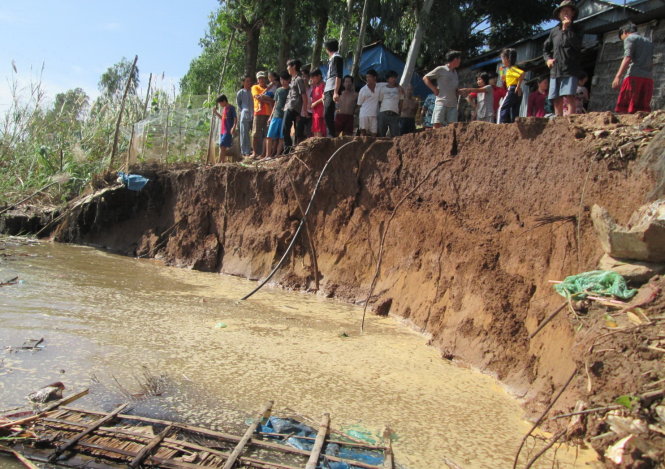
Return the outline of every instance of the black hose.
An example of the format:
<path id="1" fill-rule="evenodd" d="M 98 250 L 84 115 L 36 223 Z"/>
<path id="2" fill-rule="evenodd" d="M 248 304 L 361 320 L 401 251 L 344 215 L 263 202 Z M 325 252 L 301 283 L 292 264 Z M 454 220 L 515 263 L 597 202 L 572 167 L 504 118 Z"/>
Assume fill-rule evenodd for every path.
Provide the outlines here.
<path id="1" fill-rule="evenodd" d="M 293 248 L 312 206 L 315 197 L 324 173 L 335 156 L 345 147 L 352 143 L 355 143 L 355 139 L 346 143 L 336 150 L 327 161 L 322 169 L 307 207 L 299 225 L 290 243 L 285 252 L 277 264 L 266 278 L 253 290 L 242 298 L 240 300 L 245 300 L 249 298 L 266 284 L 283 264 L 292 249 Z"/>

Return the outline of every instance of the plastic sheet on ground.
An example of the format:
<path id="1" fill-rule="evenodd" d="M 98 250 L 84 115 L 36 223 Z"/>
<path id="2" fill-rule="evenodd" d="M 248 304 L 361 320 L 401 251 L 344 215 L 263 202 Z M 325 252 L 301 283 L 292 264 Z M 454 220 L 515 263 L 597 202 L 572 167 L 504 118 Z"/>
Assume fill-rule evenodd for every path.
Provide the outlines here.
<path id="1" fill-rule="evenodd" d="M 597 270 L 583 273 L 567 277 L 562 283 L 554 285 L 555 290 L 561 295 L 567 298 L 582 299 L 586 298 L 588 294 L 594 294 L 604 296 L 613 296 L 625 300 L 632 298 L 637 293 L 637 289 L 629 289 L 626 284 L 625 280 L 620 274 L 610 271 Z"/>
<path id="2" fill-rule="evenodd" d="M 300 450 L 311 451 L 315 440 L 298 438 L 299 437 L 305 437 L 314 438 L 318 435 L 315 429 L 293 419 L 273 417 L 270 417 L 266 423 L 259 426 L 259 431 L 266 433 L 275 433 L 283 435 L 292 435 L 282 442 Z M 346 447 L 333 443 L 329 443 L 325 445 L 322 453 L 344 459 L 357 461 L 365 464 L 376 465 L 381 465 L 384 461 L 384 455 L 382 451 L 378 450 L 373 451 L 355 447 Z M 351 469 L 359 466 L 343 462 L 325 460 L 316 467 L 323 469 Z"/>
<path id="3" fill-rule="evenodd" d="M 134 191 L 140 191 L 150 180 L 140 175 L 130 174 L 126 174 L 123 172 L 118 172 L 119 180 L 124 184 L 127 189 Z"/>

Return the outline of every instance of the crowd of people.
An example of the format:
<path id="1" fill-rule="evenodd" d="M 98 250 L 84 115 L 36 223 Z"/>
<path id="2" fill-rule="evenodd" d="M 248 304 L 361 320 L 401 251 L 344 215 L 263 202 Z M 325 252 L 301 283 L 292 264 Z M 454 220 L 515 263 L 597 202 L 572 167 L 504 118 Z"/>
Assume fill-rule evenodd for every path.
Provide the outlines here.
<path id="1" fill-rule="evenodd" d="M 365 84 L 357 92 L 353 77 L 343 75 L 343 60 L 338 52 L 339 42 L 333 39 L 324 43 L 329 59 L 325 78 L 318 68 L 311 70 L 296 59 L 288 60 L 285 73 L 258 71 L 255 84 L 251 76 L 244 77 L 241 89 L 236 93 L 235 107 L 224 94 L 218 97 L 214 112 L 221 120 L 219 145 L 221 162 L 225 161 L 235 133 L 239 129 L 240 153 L 245 158 L 268 159 L 291 151 L 294 145 L 311 136 L 330 137 L 342 135 L 397 136 L 416 131 L 416 120 L 419 115 L 423 128 L 438 128 L 459 120 L 460 101 L 464 98 L 471 111 L 469 119 L 497 123 L 512 123 L 519 115 L 524 87 L 525 71 L 516 65 L 517 51 L 511 48 L 504 49 L 500 55 L 501 64 L 496 72 L 480 72 L 476 77 L 476 87 L 460 88 L 458 70 L 462 61 L 462 52 L 450 50 L 446 55 L 446 63 L 425 74 L 422 81 L 432 91 L 420 104 L 411 85 L 399 86 L 397 72 L 387 71 L 384 82 L 378 82 L 378 73 L 371 68 L 364 75 Z M 535 80 L 535 88 L 528 96 L 527 115 L 536 117 L 559 116 L 584 112 L 589 101 L 588 78 L 582 67 L 582 31 L 574 22 L 579 12 L 573 0 L 564 0 L 554 11 L 554 17 L 560 22 L 551 31 L 544 45 L 543 58 L 551 73 Z M 624 57 L 611 86 L 621 89 L 615 111 L 623 113 L 649 111 L 653 90 L 652 68 L 653 58 L 653 44 L 638 32 L 635 24 L 627 23 L 618 32 L 624 46 Z"/>

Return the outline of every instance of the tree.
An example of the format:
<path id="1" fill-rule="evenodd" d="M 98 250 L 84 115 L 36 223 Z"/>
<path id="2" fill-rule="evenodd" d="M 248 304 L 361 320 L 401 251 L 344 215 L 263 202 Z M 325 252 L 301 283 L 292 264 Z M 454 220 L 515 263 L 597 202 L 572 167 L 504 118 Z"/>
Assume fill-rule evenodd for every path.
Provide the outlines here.
<path id="1" fill-rule="evenodd" d="M 107 69 L 102 75 L 98 83 L 98 87 L 101 93 L 107 97 L 118 97 L 123 91 L 129 75 L 132 70 L 132 79 L 129 94 L 135 94 L 139 83 L 139 72 L 138 67 L 132 68 L 132 62 L 123 57 L 120 61 Z"/>
<path id="2" fill-rule="evenodd" d="M 290 33 L 293 29 L 293 25 L 295 21 L 295 8 L 296 4 L 295 0 L 282 0 L 281 29 L 281 38 L 279 42 L 279 47 L 276 66 L 278 70 L 285 70 L 287 61 L 288 60 L 292 42 Z"/>
<path id="3" fill-rule="evenodd" d="M 328 2 L 322 2 L 317 4 L 314 8 L 316 27 L 315 39 L 310 62 L 313 69 L 319 66 L 321 62 L 322 46 L 329 18 L 329 7 Z"/>
<path id="4" fill-rule="evenodd" d="M 428 17 L 430 13 L 433 4 L 433 0 L 424 0 L 422 7 L 418 15 L 418 20 L 413 37 L 406 61 L 404 70 L 401 78 L 400 85 L 405 86 L 411 83 L 412 76 L 415 68 L 416 59 L 420 51 L 420 47 L 423 35 L 424 35 Z"/>

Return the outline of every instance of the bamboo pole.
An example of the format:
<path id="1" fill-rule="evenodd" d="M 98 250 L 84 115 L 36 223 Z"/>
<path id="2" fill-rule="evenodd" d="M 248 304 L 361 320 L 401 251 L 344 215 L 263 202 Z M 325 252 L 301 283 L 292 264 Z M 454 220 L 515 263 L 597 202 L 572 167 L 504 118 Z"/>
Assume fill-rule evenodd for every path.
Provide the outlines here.
<path id="1" fill-rule="evenodd" d="M 213 164 L 215 159 L 213 153 L 211 156 L 211 152 L 214 152 L 214 148 L 213 144 L 215 124 L 215 117 L 214 112 L 211 116 L 210 124 L 210 128 L 208 140 L 208 144 L 206 156 L 206 164 Z"/>
<path id="2" fill-rule="evenodd" d="M 179 430 L 195 433 L 210 437 L 219 439 L 237 444 L 242 438 L 238 436 L 181 423 L 175 423 L 164 420 L 127 414 L 121 414 L 117 417 L 123 420 L 136 421 L 145 423 L 166 425 L 171 424 Z M 309 457 L 311 452 L 272 442 L 251 438 L 249 443 L 260 448 L 305 456 Z M 330 455 L 324 454 L 322 456 L 331 461 L 348 463 L 358 467 L 369 469 L 381 469 L 379 466 L 371 465 Z M 63 407 L 64 410 L 102 416 L 107 414 L 101 412 L 84 410 L 72 407 Z M 174 440 L 169 438 L 164 439 L 165 444 L 184 444 L 183 442 Z M 366 449 L 381 449 L 367 444 Z M 357 447 L 362 447 L 362 444 L 356 444 Z M 71 422 L 72 426 L 77 423 Z M 146 436 L 141 434 L 136 436 Z M 351 439 L 348 435 L 343 435 Z M 188 446 L 192 443 L 186 443 Z"/>
<path id="3" fill-rule="evenodd" d="M 72 402 L 88 394 L 89 390 L 87 388 L 82 391 L 57 401 L 44 408 L 44 410 L 34 415 L 18 420 L 7 422 L 0 425 L 0 430 L 6 428 L 10 428 L 17 425 L 22 425 L 33 421 L 38 419 L 42 417 L 51 411 L 62 405 L 63 406 Z"/>
<path id="4" fill-rule="evenodd" d="M 223 469 L 231 469 L 240 455 L 244 448 L 250 440 L 253 434 L 263 418 L 269 413 L 273 405 L 273 401 L 269 401 L 258 415 L 253 423 L 249 426 L 241 440 L 238 443 L 229 457 L 224 466 Z"/>
<path id="5" fill-rule="evenodd" d="M 49 462 L 55 462 L 60 455 L 75 445 L 84 437 L 88 435 L 106 423 L 116 418 L 119 413 L 130 405 L 126 403 L 119 406 L 110 413 L 98 420 L 81 433 L 65 441 L 63 445 L 59 446 L 48 458 Z"/>
<path id="6" fill-rule="evenodd" d="M 231 49 L 235 37 L 236 31 L 234 27 L 229 41 L 226 53 L 224 59 L 217 89 L 217 91 L 221 91 L 223 80 L 226 72 L 227 64 Z"/>
<path id="7" fill-rule="evenodd" d="M 147 114 L 148 104 L 150 95 L 152 78 L 152 73 L 150 73 L 149 77 L 148 86 L 144 103 L 143 119 L 144 117 L 144 120 Z"/>
<path id="8" fill-rule="evenodd" d="M 109 170 L 112 170 L 113 164 L 117 151 L 118 142 L 120 126 L 125 105 L 125 103 L 129 90 L 138 59 L 138 55 L 135 55 L 135 58 L 132 64 L 126 84 L 121 103 L 120 109 L 116 123 L 113 144 L 109 166 Z"/>
<path id="9" fill-rule="evenodd" d="M 298 192 L 295 186 L 293 179 L 290 174 L 288 174 L 289 180 L 297 203 L 302 217 L 305 219 L 305 227 L 308 240 L 308 244 L 311 258 L 312 258 L 312 265 L 311 265 L 313 277 L 314 277 L 316 291 L 318 292 L 319 288 L 319 274 L 317 256 L 312 236 L 310 231 L 308 222 L 305 217 L 305 210 L 303 206 Z"/>
<path id="10" fill-rule="evenodd" d="M 129 466 L 132 468 L 137 468 L 147 457 L 151 455 L 156 448 L 164 439 L 174 426 L 170 425 L 155 437 L 142 449 L 131 462 Z"/>
<path id="11" fill-rule="evenodd" d="M 327 435 L 330 423 L 330 413 L 324 413 L 319 430 L 308 461 L 306 465 L 305 469 L 316 469 L 322 448 L 324 444 L 326 436 Z"/>

